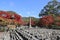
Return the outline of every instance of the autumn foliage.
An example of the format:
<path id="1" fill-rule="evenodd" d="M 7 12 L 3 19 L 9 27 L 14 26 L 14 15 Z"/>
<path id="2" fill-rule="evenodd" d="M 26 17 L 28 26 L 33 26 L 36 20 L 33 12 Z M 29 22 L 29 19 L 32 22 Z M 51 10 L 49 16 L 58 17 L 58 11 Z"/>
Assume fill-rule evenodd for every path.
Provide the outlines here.
<path id="1" fill-rule="evenodd" d="M 44 16 L 41 18 L 40 19 L 38 24 L 40 25 L 38 26 L 49 26 L 53 24 L 54 23 L 54 19 L 53 16 L 49 15 L 51 16 Z"/>
<path id="2" fill-rule="evenodd" d="M 6 18 L 10 18 L 10 14 L 4 11 L 0 11 L 0 17 Z"/>
<path id="3" fill-rule="evenodd" d="M 7 22 L 9 23 L 7 24 L 11 23 L 10 24 L 12 23 L 17 25 L 17 24 L 21 25 L 19 24 L 23 24 L 23 21 L 21 16 L 15 13 L 13 13 L 15 14 L 4 11 L 0 11 L 0 21 L 1 19 L 1 18 Z"/>

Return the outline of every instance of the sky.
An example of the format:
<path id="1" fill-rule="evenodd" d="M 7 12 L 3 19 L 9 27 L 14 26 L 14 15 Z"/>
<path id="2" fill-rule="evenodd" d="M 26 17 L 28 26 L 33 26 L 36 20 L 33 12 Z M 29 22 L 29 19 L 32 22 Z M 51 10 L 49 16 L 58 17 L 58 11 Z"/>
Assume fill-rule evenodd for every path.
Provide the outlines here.
<path id="1" fill-rule="evenodd" d="M 0 0 L 0 10 L 7 11 L 13 11 L 22 16 L 23 17 L 27 17 L 31 16 L 34 17 L 39 18 L 39 14 L 41 10 L 42 10 L 45 5 L 47 5 L 48 2 L 52 0 Z M 59 1 L 60 1 L 60 0 L 57 0 Z"/>

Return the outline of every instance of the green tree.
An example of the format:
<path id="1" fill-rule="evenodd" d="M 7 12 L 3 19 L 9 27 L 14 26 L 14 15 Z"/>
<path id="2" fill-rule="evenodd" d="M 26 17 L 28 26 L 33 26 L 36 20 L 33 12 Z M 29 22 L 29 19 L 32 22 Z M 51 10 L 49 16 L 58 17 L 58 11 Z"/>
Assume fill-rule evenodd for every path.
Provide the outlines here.
<path id="1" fill-rule="evenodd" d="M 48 3 L 44 8 L 43 8 L 39 14 L 39 16 L 48 15 L 52 14 L 56 15 L 60 15 L 60 2 L 56 1 L 58 0 L 54 0 L 49 2 Z"/>

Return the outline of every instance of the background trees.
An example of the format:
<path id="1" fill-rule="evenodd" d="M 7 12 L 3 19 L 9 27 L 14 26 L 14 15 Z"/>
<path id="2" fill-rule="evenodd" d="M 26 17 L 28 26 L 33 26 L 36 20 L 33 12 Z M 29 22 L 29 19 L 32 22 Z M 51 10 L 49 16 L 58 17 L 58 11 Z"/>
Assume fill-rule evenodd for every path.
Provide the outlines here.
<path id="1" fill-rule="evenodd" d="M 49 2 L 48 3 L 44 8 L 43 8 L 39 14 L 39 16 L 47 15 L 52 14 L 56 15 L 60 15 L 60 2 L 56 1 L 58 0 L 54 0 Z"/>
<path id="2" fill-rule="evenodd" d="M 22 17 L 15 12 L 11 11 L 0 11 L 0 21 L 1 19 L 0 23 L 1 21 L 2 23 L 1 22 L 0 24 L 5 25 L 12 25 L 10 24 L 15 25 L 22 25 L 23 23 Z M 3 21 L 4 21 L 5 22 L 3 22 Z"/>
<path id="3" fill-rule="evenodd" d="M 31 24 L 32 26 L 36 26 L 38 22 L 39 18 L 31 17 Z M 23 20 L 26 26 L 28 25 L 29 27 L 30 21 L 30 17 L 23 17 Z"/>
<path id="4" fill-rule="evenodd" d="M 47 27 L 51 28 L 51 26 L 54 22 L 54 20 L 53 16 L 45 16 L 41 18 L 40 19 L 38 25 L 39 26 L 44 27 L 46 27 L 49 28 Z"/>
<path id="5" fill-rule="evenodd" d="M 42 18 L 40 18 L 39 23 L 40 25 L 38 26 L 46 26 L 44 27 L 49 26 L 55 25 L 60 26 L 60 18 L 59 20 L 60 16 L 60 2 L 56 1 L 58 0 L 54 0 L 49 2 L 48 3 L 44 8 L 43 8 L 39 14 L 39 17 L 42 16 Z"/>

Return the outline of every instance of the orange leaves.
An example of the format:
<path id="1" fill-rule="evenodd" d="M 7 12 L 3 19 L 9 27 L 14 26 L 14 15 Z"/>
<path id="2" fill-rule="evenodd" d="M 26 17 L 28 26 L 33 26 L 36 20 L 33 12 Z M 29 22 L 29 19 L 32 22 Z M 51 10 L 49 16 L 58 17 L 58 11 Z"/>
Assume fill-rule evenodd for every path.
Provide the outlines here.
<path id="1" fill-rule="evenodd" d="M 40 23 L 40 24 L 44 26 L 49 25 L 49 23 L 45 18 L 41 18 Z"/>
<path id="2" fill-rule="evenodd" d="M 20 20 L 21 18 L 21 16 L 16 14 L 13 15 L 15 16 L 16 20 Z"/>
<path id="3" fill-rule="evenodd" d="M 6 18 L 10 18 L 10 14 L 4 11 L 0 11 L 0 17 Z"/>
<path id="4" fill-rule="evenodd" d="M 10 21 L 10 19 L 12 23 L 12 20 L 15 24 L 16 23 L 22 24 L 22 20 L 21 16 L 17 14 L 12 14 L 8 12 L 4 11 L 0 11 L 0 17 L 4 18 Z M 14 22 L 13 19 L 11 19 L 13 15 L 14 15 Z M 7 22 L 8 22 L 8 21 L 7 20 Z"/>
<path id="5" fill-rule="evenodd" d="M 46 18 L 45 18 L 49 23 L 53 23 L 54 21 L 54 20 L 53 16 L 46 16 Z"/>
<path id="6" fill-rule="evenodd" d="M 48 26 L 52 24 L 53 22 L 54 24 L 54 20 L 53 16 L 45 16 L 40 19 L 40 24 L 44 26 Z"/>

